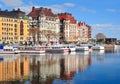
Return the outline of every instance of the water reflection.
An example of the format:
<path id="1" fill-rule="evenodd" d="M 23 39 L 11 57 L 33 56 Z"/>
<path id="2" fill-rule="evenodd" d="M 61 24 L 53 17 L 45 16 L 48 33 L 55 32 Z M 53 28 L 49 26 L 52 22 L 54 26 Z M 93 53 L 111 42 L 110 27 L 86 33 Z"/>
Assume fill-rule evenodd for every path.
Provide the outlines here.
<path id="1" fill-rule="evenodd" d="M 19 81 L 23 79 L 28 79 L 30 75 L 30 67 L 29 66 L 30 62 L 28 58 L 29 57 L 24 56 L 24 57 L 19 56 L 21 55 L 0 55 L 0 59 L 1 58 L 4 60 L 0 60 L 0 81 L 2 84 L 6 84 L 7 82 L 12 83 L 16 81 Z"/>
<path id="2" fill-rule="evenodd" d="M 81 52 L 76 52 L 59 54 L 49 53 L 44 54 L 40 55 L 40 54 L 35 55 L 21 54 L 2 55 L 1 53 L 0 58 L 0 84 L 72 84 L 76 84 L 74 78 L 76 78 L 76 75 L 87 72 L 89 67 L 90 67 L 90 69 L 95 68 L 91 67 L 94 65 L 106 63 L 108 60 L 108 55 L 105 54 L 112 53 L 118 53 L 119 51 L 119 49 L 115 50 L 103 50 L 88 52 L 89 51 Z M 90 66 L 91 64 L 92 66 Z M 98 67 L 97 65 L 96 67 Z M 78 82 L 77 84 L 79 84 Z"/>
<path id="3" fill-rule="evenodd" d="M 111 49 L 107 49 L 106 48 L 105 53 L 115 53 L 116 51 L 116 50 L 112 48 Z"/>
<path id="4" fill-rule="evenodd" d="M 58 54 L 48 53 L 45 55 L 21 55 L 17 54 L 13 55 L 0 55 L 0 58 L 3 60 L 0 60 L 0 82 L 7 84 L 8 83 L 13 83 L 14 81 L 14 84 L 17 82 L 17 84 L 22 83 L 26 81 L 27 82 L 31 82 L 33 84 L 52 84 L 55 79 L 66 80 L 72 80 L 72 77 L 73 79 L 75 73 L 79 71 L 84 71 L 91 63 L 91 56 L 87 55 L 87 56 L 82 55 L 79 53 L 76 54 L 75 52 L 70 54 L 68 53 L 62 54 Z"/>
<path id="5" fill-rule="evenodd" d="M 72 84 L 70 83 L 75 84 L 75 80 L 73 80 L 76 75 L 77 74 L 86 72 L 88 69 L 88 67 L 92 67 L 90 65 L 98 64 L 96 63 L 100 61 L 105 61 L 105 59 L 106 51 L 102 50 L 103 51 L 97 51 L 87 52 L 89 51 L 81 52 L 76 52 L 60 54 L 48 53 L 41 55 L 40 54 L 34 55 L 22 54 L 18 54 L 12 55 L 14 54 L 8 55 L 0 55 L 0 84 Z M 110 51 L 108 52 L 112 52 L 112 53 L 114 52 Z"/>

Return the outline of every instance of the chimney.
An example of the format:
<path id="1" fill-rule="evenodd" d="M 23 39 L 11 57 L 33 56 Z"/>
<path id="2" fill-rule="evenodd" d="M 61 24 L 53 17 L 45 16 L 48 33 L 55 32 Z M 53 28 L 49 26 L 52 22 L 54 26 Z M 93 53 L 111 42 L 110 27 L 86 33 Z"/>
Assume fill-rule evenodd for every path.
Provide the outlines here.
<path id="1" fill-rule="evenodd" d="M 12 10 L 15 11 L 15 9 Z"/>
<path id="2" fill-rule="evenodd" d="M 47 9 L 50 11 L 51 11 L 51 9 Z"/>
<path id="3" fill-rule="evenodd" d="M 33 5 L 32 10 L 33 12 L 35 8 L 35 7 Z"/>
<path id="4" fill-rule="evenodd" d="M 18 11 L 20 11 L 20 8 L 18 8 Z"/>
<path id="5" fill-rule="evenodd" d="M 6 12 L 8 12 L 7 8 L 5 11 Z"/>

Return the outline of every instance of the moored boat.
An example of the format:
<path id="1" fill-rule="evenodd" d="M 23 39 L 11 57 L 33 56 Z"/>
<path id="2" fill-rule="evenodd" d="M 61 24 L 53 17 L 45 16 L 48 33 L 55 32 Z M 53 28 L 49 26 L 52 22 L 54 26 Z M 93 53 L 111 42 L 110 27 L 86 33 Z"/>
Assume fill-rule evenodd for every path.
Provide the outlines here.
<path id="1" fill-rule="evenodd" d="M 47 46 L 46 51 L 46 52 L 57 53 L 62 53 L 70 51 L 69 50 L 69 49 L 66 45 L 60 44 L 55 44 L 57 45 L 53 45 Z"/>
<path id="2" fill-rule="evenodd" d="M 89 50 L 88 46 L 76 46 L 76 51 L 88 51 Z"/>
<path id="3" fill-rule="evenodd" d="M 15 50 L 17 49 L 12 46 L 6 45 L 0 45 L 0 54 L 16 54 Z"/>
<path id="4" fill-rule="evenodd" d="M 75 45 L 68 45 L 69 51 L 72 52 L 76 51 L 76 49 Z"/>
<path id="5" fill-rule="evenodd" d="M 14 52 L 19 53 L 27 53 L 36 54 L 45 53 L 45 47 L 39 46 L 26 46 L 28 47 L 23 46 L 19 46 L 17 50 Z"/>

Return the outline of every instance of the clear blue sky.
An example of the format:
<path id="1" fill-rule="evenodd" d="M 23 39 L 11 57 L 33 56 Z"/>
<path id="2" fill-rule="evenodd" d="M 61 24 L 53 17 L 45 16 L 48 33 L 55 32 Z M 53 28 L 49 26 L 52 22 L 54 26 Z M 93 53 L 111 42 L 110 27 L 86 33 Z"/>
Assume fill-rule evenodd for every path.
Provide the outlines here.
<path id="1" fill-rule="evenodd" d="M 51 8 L 54 12 L 55 13 L 67 12 L 72 13 L 72 14 L 78 22 L 79 21 L 85 22 L 89 25 L 92 26 L 92 37 L 94 38 L 96 34 L 100 32 L 105 34 L 107 38 L 108 37 L 114 37 L 120 39 L 120 0 L 0 0 L 0 7 L 2 10 L 9 9 L 7 10 L 12 10 L 14 7 L 15 9 L 19 8 L 26 12 L 27 13 L 31 10 L 32 6 L 39 7 L 46 7 Z"/>

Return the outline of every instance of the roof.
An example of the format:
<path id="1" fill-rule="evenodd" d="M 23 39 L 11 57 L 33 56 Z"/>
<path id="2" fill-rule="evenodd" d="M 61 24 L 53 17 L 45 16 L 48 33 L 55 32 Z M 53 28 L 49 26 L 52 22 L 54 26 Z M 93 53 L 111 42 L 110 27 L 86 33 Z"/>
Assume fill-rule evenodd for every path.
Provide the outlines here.
<path id="1" fill-rule="evenodd" d="M 20 9 L 11 11 L 6 10 L 4 11 L 0 10 L 0 16 L 3 17 L 16 18 L 18 18 L 22 16 L 22 18 L 25 14 L 25 12 L 20 11 Z"/>
<path id="2" fill-rule="evenodd" d="M 38 14 L 44 14 L 46 16 L 55 16 L 51 10 L 51 9 L 41 7 L 39 8 L 32 7 L 32 11 L 27 15 L 33 17 L 40 15 Z"/>
<path id="3" fill-rule="evenodd" d="M 75 71 L 70 71 L 71 72 L 69 74 L 65 74 L 67 73 L 60 74 L 60 79 L 65 80 L 72 80 L 73 76 L 74 78 Z"/>
<path id="4" fill-rule="evenodd" d="M 65 20 L 70 20 L 70 23 L 74 23 L 73 24 L 77 23 L 77 22 L 73 16 L 71 15 L 73 14 L 67 13 L 62 13 L 58 14 L 58 16 L 60 20 L 60 21 Z"/>

